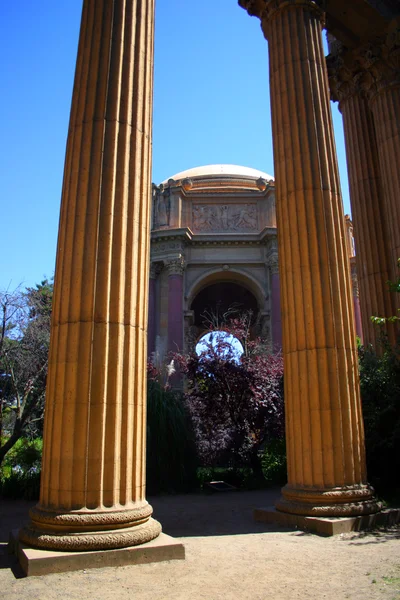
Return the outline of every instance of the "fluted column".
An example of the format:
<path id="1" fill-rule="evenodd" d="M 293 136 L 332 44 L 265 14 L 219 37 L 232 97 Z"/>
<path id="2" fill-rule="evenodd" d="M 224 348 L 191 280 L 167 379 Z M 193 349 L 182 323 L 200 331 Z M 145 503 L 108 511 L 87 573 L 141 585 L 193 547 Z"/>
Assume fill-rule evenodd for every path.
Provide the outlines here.
<path id="1" fill-rule="evenodd" d="M 38 547 L 72 550 L 120 548 L 145 542 L 158 536 L 161 526 L 151 518 L 152 510 L 145 498 L 146 335 L 148 290 L 153 46 L 154 0 L 84 0 L 65 166 L 58 245 L 45 422 L 42 479 L 39 504 L 31 511 L 31 524 L 19 534 L 22 541 Z"/>
<path id="2" fill-rule="evenodd" d="M 394 308 L 393 301 L 387 283 L 390 276 L 389 264 L 390 265 L 387 228 L 382 185 L 373 119 L 366 100 L 359 93 L 349 95 L 339 103 L 343 118 L 349 179 L 350 193 L 356 244 L 356 254 L 357 274 L 360 291 L 360 303 L 364 344 L 371 344 L 377 349 L 382 331 L 371 322 L 371 316 L 383 317 L 393 314 Z M 392 343 L 394 333 L 393 326 L 389 324 L 385 329 Z"/>
<path id="3" fill-rule="evenodd" d="M 183 257 L 176 258 L 178 259 L 169 260 L 166 264 L 168 271 L 168 345 L 167 347 L 169 352 L 177 352 L 183 350 L 183 277 L 185 265 Z"/>
<path id="4" fill-rule="evenodd" d="M 364 345 L 372 344 L 375 348 L 380 349 L 381 329 L 372 323 L 371 316 L 388 316 L 395 313 L 394 295 L 389 292 L 387 282 L 390 277 L 390 254 L 389 231 L 376 139 L 373 116 L 369 108 L 365 91 L 363 74 L 359 72 L 359 66 L 349 55 L 345 56 L 338 54 L 328 56 L 329 80 L 333 99 L 338 101 L 343 117 L 351 201 L 356 244 L 356 253 L 357 275 L 360 291 L 359 301 L 361 312 Z M 391 343 L 395 341 L 394 325 L 389 323 L 384 326 Z"/>
<path id="5" fill-rule="evenodd" d="M 374 116 L 378 152 L 382 177 L 386 207 L 390 249 L 391 268 L 390 276 L 391 280 L 397 280 L 399 275 L 397 262 L 400 257 L 400 129 L 400 15 L 391 24 L 386 38 L 380 46 L 366 47 L 365 51 L 361 53 L 361 61 L 371 76 L 371 86 L 369 90 L 370 107 Z M 400 309 L 400 305 L 396 297 L 397 305 Z"/>
<path id="6" fill-rule="evenodd" d="M 282 314 L 288 472 L 288 481 L 277 504 L 278 510 L 294 514 L 332 516 L 355 515 L 376 511 L 379 507 L 366 480 L 363 428 L 359 393 L 356 344 L 349 266 L 345 245 L 344 221 L 329 101 L 328 83 L 321 37 L 322 2 L 310 0 L 239 0 L 250 12 L 261 17 L 263 30 L 269 42 L 271 103 L 272 112 Z"/>

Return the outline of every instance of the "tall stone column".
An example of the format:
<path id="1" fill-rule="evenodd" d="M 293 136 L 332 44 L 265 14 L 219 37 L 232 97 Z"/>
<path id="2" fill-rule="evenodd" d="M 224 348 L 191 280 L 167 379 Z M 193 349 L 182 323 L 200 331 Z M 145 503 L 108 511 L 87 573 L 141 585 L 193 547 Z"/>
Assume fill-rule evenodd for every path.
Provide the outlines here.
<path id="1" fill-rule="evenodd" d="M 145 499 L 146 336 L 148 290 L 152 97 L 154 0 L 84 0 L 66 157 L 58 246 L 45 421 L 42 479 L 39 504 L 30 512 L 31 524 L 20 532 L 20 539 L 29 545 L 50 549 L 85 550 L 120 548 L 140 544 L 158 536 L 161 528 L 151 517 L 152 509 Z"/>
<path id="2" fill-rule="evenodd" d="M 267 264 L 269 269 L 270 275 L 271 305 L 271 330 L 273 351 L 282 351 L 282 323 L 281 312 L 280 289 L 279 267 L 278 258 L 278 250 L 276 241 L 274 240 L 269 249 L 267 259 Z"/>
<path id="3" fill-rule="evenodd" d="M 359 300 L 361 311 L 364 344 L 371 344 L 378 349 L 382 330 L 371 322 L 371 316 L 390 316 L 395 310 L 393 295 L 389 291 L 387 282 L 390 277 L 390 252 L 388 224 L 376 140 L 373 116 L 369 108 L 364 87 L 364 77 L 351 55 L 328 56 L 329 81 L 333 100 L 339 100 L 339 105 L 343 118 L 353 220 L 355 233 L 357 274 L 360 291 Z M 391 342 L 395 342 L 393 325 L 387 324 L 385 328 Z"/>
<path id="4" fill-rule="evenodd" d="M 184 322 L 183 313 L 183 278 L 185 265 L 183 257 L 167 261 L 166 266 L 168 270 L 168 343 L 167 348 L 169 352 L 183 351 L 183 326 Z"/>
<path id="5" fill-rule="evenodd" d="M 378 152 L 383 184 L 389 236 L 391 266 L 390 279 L 397 280 L 399 273 L 397 262 L 400 256 L 400 153 L 400 15 L 391 24 L 386 38 L 381 45 L 369 45 L 362 50 L 359 56 L 362 66 L 366 69 L 371 78 L 369 91 L 370 107 L 374 116 Z M 400 306 L 396 298 L 398 308 Z"/>
<path id="6" fill-rule="evenodd" d="M 282 489 L 282 497 L 277 503 L 278 510 L 293 514 L 330 516 L 357 515 L 380 510 L 366 478 L 363 428 L 358 380 L 356 340 L 348 258 L 345 245 L 344 221 L 329 101 L 328 83 L 321 34 L 323 14 L 320 0 L 239 0 L 251 13 L 261 17 L 263 30 L 269 42 L 271 103 L 272 113 L 282 314 L 288 472 L 288 484 Z"/>

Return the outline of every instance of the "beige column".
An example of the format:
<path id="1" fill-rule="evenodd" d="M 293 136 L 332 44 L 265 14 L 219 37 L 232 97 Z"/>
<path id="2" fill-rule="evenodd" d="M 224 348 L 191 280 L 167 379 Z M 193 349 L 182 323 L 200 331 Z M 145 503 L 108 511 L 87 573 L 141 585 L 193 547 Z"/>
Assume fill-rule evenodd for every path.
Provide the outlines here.
<path id="1" fill-rule="evenodd" d="M 321 34 L 323 14 L 320 8 L 322 2 L 310 0 L 273 0 L 253 1 L 239 0 L 250 12 L 261 17 L 263 30 L 269 42 L 270 74 L 275 173 L 285 377 L 286 428 L 288 467 L 288 481 L 277 504 L 278 510 L 303 515 L 344 516 L 373 512 L 380 510 L 366 479 L 363 429 L 358 380 L 356 342 L 348 258 L 346 253 L 344 223 L 329 101 L 328 83 Z"/>
<path id="2" fill-rule="evenodd" d="M 390 277 L 389 225 L 386 220 L 385 202 L 382 184 L 373 118 L 363 87 L 364 78 L 349 55 L 343 57 L 331 55 L 328 59 L 329 81 L 333 98 L 338 101 L 343 117 L 353 221 L 355 233 L 357 274 L 360 291 L 360 304 L 364 345 L 372 344 L 377 350 L 381 347 L 380 340 L 383 330 L 372 323 L 371 316 L 385 317 L 394 314 L 395 310 L 393 295 L 389 291 L 387 283 Z M 395 340 L 394 324 L 387 324 L 384 329 L 392 344 Z"/>
<path id="3" fill-rule="evenodd" d="M 147 322 L 151 145 L 154 0 L 84 0 L 65 167 L 57 259 L 45 422 L 42 480 L 39 504 L 31 511 L 31 524 L 20 532 L 20 539 L 31 546 L 70 550 L 119 548 L 143 543 L 158 536 L 161 526 L 151 518 L 152 509 L 145 499 L 146 334 Z"/>

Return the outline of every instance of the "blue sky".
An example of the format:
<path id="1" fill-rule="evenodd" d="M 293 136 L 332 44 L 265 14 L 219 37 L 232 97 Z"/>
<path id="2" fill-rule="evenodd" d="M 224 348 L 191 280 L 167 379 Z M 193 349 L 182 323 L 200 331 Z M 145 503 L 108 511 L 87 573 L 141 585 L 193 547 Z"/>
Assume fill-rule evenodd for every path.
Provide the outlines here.
<path id="1" fill-rule="evenodd" d="M 273 161 L 268 80 L 268 49 L 257 19 L 248 16 L 235 0 L 157 0 L 155 62 L 153 148 L 153 181 L 157 183 L 187 168 L 211 163 L 233 163 L 257 168 L 273 175 Z M 2 4 L 0 11 L 0 40 L 3 92 L 0 98 L 0 205 L 2 220 L 0 243 L 1 258 L 0 289 L 35 284 L 45 275 L 52 276 L 54 268 L 64 157 L 81 14 L 82 0 L 40 0 L 15 0 Z M 333 111 L 344 200 L 345 212 L 350 212 L 341 117 L 335 105 Z"/>

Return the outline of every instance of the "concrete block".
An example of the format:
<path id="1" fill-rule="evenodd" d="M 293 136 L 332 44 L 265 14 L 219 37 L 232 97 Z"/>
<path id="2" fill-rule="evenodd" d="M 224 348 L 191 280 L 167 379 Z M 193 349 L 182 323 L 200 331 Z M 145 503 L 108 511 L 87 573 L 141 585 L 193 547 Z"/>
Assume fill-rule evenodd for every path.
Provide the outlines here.
<path id="1" fill-rule="evenodd" d="M 101 550 L 78 552 L 54 551 L 31 548 L 18 541 L 18 530 L 14 530 L 10 535 L 9 550 L 16 554 L 23 570 L 27 576 L 37 576 L 55 573 L 113 566 L 135 565 L 156 562 L 185 559 L 185 550 L 184 545 L 162 532 L 156 539 L 141 545 L 126 548 L 111 550 Z"/>

